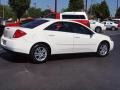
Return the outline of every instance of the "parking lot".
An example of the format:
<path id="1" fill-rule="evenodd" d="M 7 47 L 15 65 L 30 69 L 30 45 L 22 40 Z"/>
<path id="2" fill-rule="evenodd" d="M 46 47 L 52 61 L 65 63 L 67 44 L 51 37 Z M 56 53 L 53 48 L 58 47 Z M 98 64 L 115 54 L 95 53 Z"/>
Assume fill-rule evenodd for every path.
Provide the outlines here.
<path id="1" fill-rule="evenodd" d="M 96 55 L 92 53 L 86 54 L 78 54 L 60 55 L 56 55 L 51 57 L 49 61 L 46 62 L 48 63 L 38 64 L 34 64 L 30 62 L 28 57 L 23 55 L 17 55 L 10 54 L 6 52 L 0 47 L 0 90 L 120 90 L 120 69 L 119 71 L 120 65 L 120 30 L 118 31 L 106 31 L 105 34 L 111 36 L 115 44 L 114 50 L 107 57 L 101 58 L 97 57 Z"/>

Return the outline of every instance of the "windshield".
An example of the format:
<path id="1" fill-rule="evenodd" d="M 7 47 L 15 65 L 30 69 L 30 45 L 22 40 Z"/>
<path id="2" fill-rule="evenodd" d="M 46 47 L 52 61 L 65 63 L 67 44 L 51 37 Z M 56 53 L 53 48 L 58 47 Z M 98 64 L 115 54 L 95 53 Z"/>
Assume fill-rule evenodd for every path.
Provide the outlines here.
<path id="1" fill-rule="evenodd" d="M 21 27 L 28 28 L 32 29 L 38 26 L 47 22 L 49 21 L 47 20 L 34 20 L 30 22 L 25 24 L 21 25 Z"/>

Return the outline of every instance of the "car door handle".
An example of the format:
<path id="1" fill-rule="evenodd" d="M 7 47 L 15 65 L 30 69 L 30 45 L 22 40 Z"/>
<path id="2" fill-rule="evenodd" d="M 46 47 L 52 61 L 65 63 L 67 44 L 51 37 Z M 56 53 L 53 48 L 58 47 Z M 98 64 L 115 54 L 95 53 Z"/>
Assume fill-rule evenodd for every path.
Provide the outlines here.
<path id="1" fill-rule="evenodd" d="M 47 36 L 53 37 L 56 35 L 49 35 Z"/>
<path id="2" fill-rule="evenodd" d="M 79 37 L 75 36 L 77 37 L 74 38 L 81 38 Z"/>

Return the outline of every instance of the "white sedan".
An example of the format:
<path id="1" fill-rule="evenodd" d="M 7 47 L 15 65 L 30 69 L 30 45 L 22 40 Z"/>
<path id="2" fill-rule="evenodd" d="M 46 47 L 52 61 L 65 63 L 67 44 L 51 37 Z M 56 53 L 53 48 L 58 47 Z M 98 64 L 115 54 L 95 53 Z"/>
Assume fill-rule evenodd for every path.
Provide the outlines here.
<path id="1" fill-rule="evenodd" d="M 111 21 L 102 21 L 104 22 L 100 22 L 105 25 L 107 29 L 110 29 L 114 31 L 114 30 L 118 30 L 118 24 L 115 23 Z"/>
<path id="2" fill-rule="evenodd" d="M 90 22 L 90 28 L 95 31 L 95 32 L 100 33 L 106 30 L 106 26 L 104 24 L 100 23 L 97 21 L 93 20 L 89 20 Z"/>
<path id="3" fill-rule="evenodd" d="M 23 25 L 20 27 L 6 27 L 4 32 L 1 38 L 1 44 L 4 49 L 7 50 L 14 52 L 23 53 L 27 54 L 31 56 L 33 61 L 38 63 L 45 62 L 48 58 L 51 55 L 56 54 L 75 53 L 96 52 L 95 53 L 99 56 L 103 56 L 101 57 L 108 55 L 109 51 L 111 51 L 112 50 L 114 46 L 114 42 L 112 41 L 110 37 L 100 34 L 95 33 L 94 31 L 84 25 L 81 24 L 73 21 L 59 20 L 41 19 L 37 19 L 33 21 Z"/>

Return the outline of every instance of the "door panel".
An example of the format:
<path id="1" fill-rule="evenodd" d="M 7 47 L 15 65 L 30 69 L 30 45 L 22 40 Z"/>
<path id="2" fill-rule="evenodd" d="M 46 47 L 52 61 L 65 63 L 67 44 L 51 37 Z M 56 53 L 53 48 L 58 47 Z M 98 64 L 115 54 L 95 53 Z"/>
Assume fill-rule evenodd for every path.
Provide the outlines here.
<path id="1" fill-rule="evenodd" d="M 46 35 L 47 39 L 51 44 L 53 49 L 54 49 L 54 53 L 56 54 L 63 53 L 73 53 L 73 33 L 64 32 L 56 31 L 46 31 L 48 30 L 44 31 L 45 35 Z"/>
<path id="2" fill-rule="evenodd" d="M 76 34 L 75 32 L 74 37 L 74 52 L 94 52 L 95 51 L 96 43 L 96 39 L 94 38 L 94 34 L 93 36 L 82 34 Z"/>

